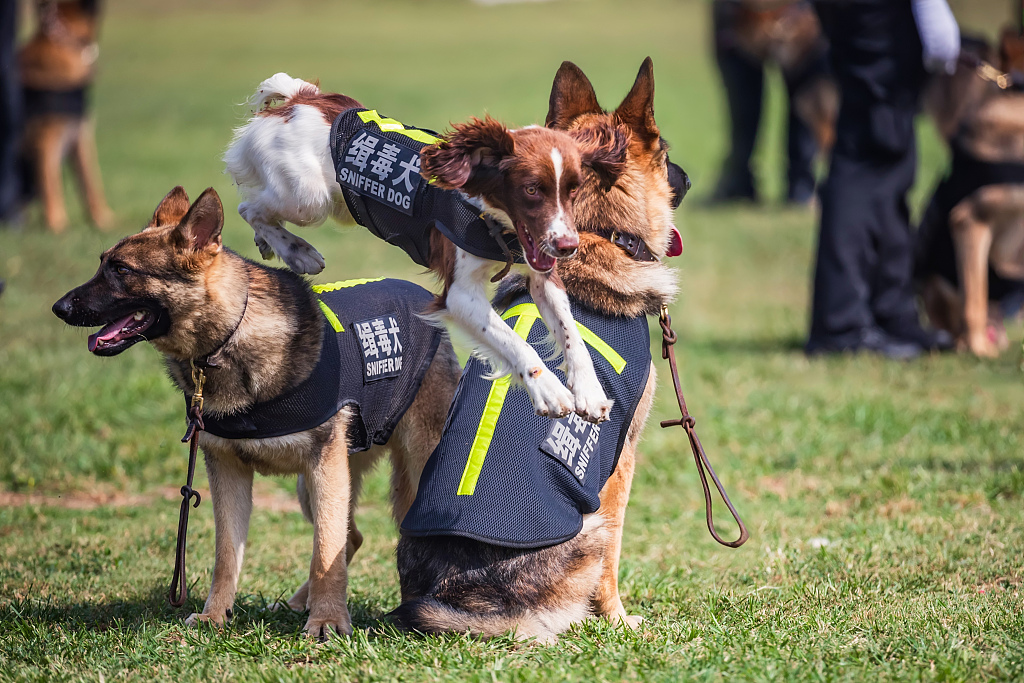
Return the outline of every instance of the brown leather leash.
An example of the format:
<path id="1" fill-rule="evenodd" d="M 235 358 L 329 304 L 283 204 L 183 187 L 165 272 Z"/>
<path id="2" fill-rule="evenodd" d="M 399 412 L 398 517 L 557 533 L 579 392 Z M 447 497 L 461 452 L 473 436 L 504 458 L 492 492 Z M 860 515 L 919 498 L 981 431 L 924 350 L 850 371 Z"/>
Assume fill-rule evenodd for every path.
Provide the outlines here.
<path id="1" fill-rule="evenodd" d="M 706 510 L 707 527 L 711 535 L 718 543 L 731 548 L 737 548 L 744 544 L 749 538 L 748 530 L 730 500 L 710 462 L 695 431 L 695 420 L 688 412 L 678 373 L 674 349 L 677 337 L 671 326 L 671 319 L 666 305 L 662 305 L 659 320 L 663 335 L 662 348 L 662 357 L 668 360 L 678 405 L 681 413 L 681 418 L 661 421 L 661 427 L 665 428 L 678 425 L 683 427 L 686 432 L 703 488 Z M 738 526 L 740 531 L 739 537 L 733 541 L 727 541 L 718 534 L 714 526 L 711 494 L 706 475 L 711 477 L 720 495 Z"/>
<path id="2" fill-rule="evenodd" d="M 185 569 L 188 517 L 190 507 L 198 507 L 201 502 L 201 494 L 192 488 L 198 448 L 198 433 L 204 429 L 202 413 L 203 409 L 203 388 L 206 378 L 203 369 L 196 367 L 195 361 L 191 362 L 193 384 L 195 388 L 188 414 L 188 425 L 186 433 L 181 439 L 182 443 L 189 442 L 189 460 L 186 483 L 180 490 L 182 496 L 176 542 L 174 570 L 168 598 L 170 604 L 175 607 L 183 606 L 187 598 L 187 585 Z M 192 498 L 196 498 L 194 504 L 190 504 Z"/>

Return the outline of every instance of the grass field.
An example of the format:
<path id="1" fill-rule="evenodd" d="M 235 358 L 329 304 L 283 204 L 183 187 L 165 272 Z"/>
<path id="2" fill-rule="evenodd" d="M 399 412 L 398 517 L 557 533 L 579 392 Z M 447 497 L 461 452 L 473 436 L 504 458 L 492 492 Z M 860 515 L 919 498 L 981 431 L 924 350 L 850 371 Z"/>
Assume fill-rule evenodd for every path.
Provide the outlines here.
<path id="1" fill-rule="evenodd" d="M 952 355 L 899 364 L 864 356 L 808 361 L 799 350 L 805 334 L 814 214 L 777 206 L 701 209 L 725 147 L 722 99 L 709 56 L 706 2 L 574 1 L 484 7 L 446 0 L 348 4 L 320 2 L 111 0 L 102 38 L 101 75 L 95 94 L 101 162 L 117 228 L 106 235 L 80 224 L 56 238 L 31 221 L 21 231 L 0 231 L 0 274 L 9 284 L 0 302 L 0 637 L 0 679 L 355 680 L 1024 680 L 1024 457 L 1024 383 L 1019 346 L 992 363 Z M 411 637 L 380 628 L 379 617 L 397 604 L 396 534 L 386 508 L 386 471 L 370 479 L 357 520 L 367 539 L 351 567 L 350 603 L 356 636 L 318 645 L 299 637 L 304 616 L 265 612 L 263 606 L 296 588 L 307 571 L 312 532 L 289 498 L 290 480 L 262 480 L 234 621 L 224 632 L 186 629 L 164 598 L 171 568 L 177 502 L 173 497 L 186 466 L 181 398 L 164 378 L 157 353 L 143 344 L 112 360 L 87 354 L 84 331 L 66 328 L 48 310 L 58 297 L 93 274 L 99 253 L 119 236 L 140 229 L 166 190 L 181 182 L 193 196 L 212 184 L 228 205 L 227 245 L 256 258 L 250 230 L 233 211 L 237 198 L 218 158 L 245 112 L 240 105 L 262 79 L 282 69 L 352 95 L 391 116 L 434 129 L 485 111 L 516 125 L 543 121 L 552 76 L 563 58 L 575 61 L 590 75 L 605 106 L 618 104 L 647 54 L 655 59 L 658 122 L 696 187 L 677 215 L 687 249 L 677 263 L 683 294 L 674 307 L 684 385 L 702 439 L 753 534 L 740 551 L 717 547 L 703 527 L 703 500 L 682 433 L 656 427 L 672 414 L 666 372 L 642 451 L 627 520 L 621 577 L 624 604 L 646 621 L 636 634 L 591 621 L 565 635 L 556 647 L 517 647 L 509 641 Z M 385 274 L 430 283 L 406 258 L 359 228 L 328 225 L 305 235 L 325 254 L 328 265 L 318 282 Z M 203 604 L 214 554 L 212 508 L 206 500 L 192 515 L 190 543 L 191 610 Z M 781 105 L 774 87 L 757 169 L 770 198 L 780 195 Z M 946 155 L 925 123 L 916 206 L 942 171 Z M 1001 21 L 1004 2 L 965 1 L 955 5 L 975 27 L 991 32 Z"/>

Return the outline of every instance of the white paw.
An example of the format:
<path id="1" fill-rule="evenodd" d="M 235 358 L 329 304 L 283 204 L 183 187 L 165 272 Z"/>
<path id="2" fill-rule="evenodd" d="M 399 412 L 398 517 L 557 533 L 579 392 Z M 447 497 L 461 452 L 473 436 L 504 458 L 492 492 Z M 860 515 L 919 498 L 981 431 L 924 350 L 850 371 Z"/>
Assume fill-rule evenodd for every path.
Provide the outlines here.
<path id="1" fill-rule="evenodd" d="M 560 382 L 555 374 L 543 366 L 538 366 L 527 371 L 526 375 L 523 380 L 529 394 L 537 415 L 552 418 L 562 418 L 573 412 L 575 404 L 572 393 Z"/>
<path id="2" fill-rule="evenodd" d="M 299 274 L 317 274 L 325 268 L 325 261 L 322 255 L 304 239 L 291 235 L 292 239 L 285 250 L 278 248 L 274 250 L 290 269 Z"/>
<path id="3" fill-rule="evenodd" d="M 595 374 L 590 373 L 590 377 L 577 379 L 571 383 L 574 400 L 574 411 L 586 421 L 597 424 L 608 420 L 614 401 L 607 399 L 603 388 Z"/>

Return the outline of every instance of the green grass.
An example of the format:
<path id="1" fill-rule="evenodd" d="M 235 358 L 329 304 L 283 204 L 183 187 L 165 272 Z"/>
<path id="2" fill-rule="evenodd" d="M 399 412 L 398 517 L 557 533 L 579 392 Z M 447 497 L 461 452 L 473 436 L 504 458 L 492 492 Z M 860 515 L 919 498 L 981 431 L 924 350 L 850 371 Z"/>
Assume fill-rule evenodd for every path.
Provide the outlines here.
<path id="1" fill-rule="evenodd" d="M 170 575 L 177 502 L 157 497 L 148 505 L 77 510 L 46 503 L 0 508 L 0 679 L 105 679 L 540 680 L 964 680 L 1024 678 L 1024 617 L 1021 609 L 1024 545 L 1024 384 L 1017 347 L 992 363 L 953 355 L 899 364 L 862 356 L 808 362 L 798 350 L 805 335 L 814 214 L 775 206 L 703 209 L 725 147 L 722 98 L 708 52 L 706 3 L 577 1 L 484 8 L 462 3 L 205 3 L 114 0 L 108 7 L 96 100 L 101 161 L 118 228 L 104 235 L 80 224 L 56 238 L 31 221 L 21 232 L 0 231 L 0 274 L 9 284 L 0 302 L 0 490 L 66 496 L 161 491 L 181 484 L 185 469 L 182 400 L 163 376 L 157 353 L 143 345 L 111 360 L 88 355 L 83 331 L 66 328 L 48 312 L 53 300 L 92 274 L 98 254 L 116 238 L 142 227 L 159 198 L 179 182 L 194 196 L 213 184 L 229 208 L 226 243 L 254 258 L 251 231 L 232 210 L 237 198 L 217 159 L 245 112 L 239 105 L 261 79 L 279 70 L 316 79 L 404 121 L 435 128 L 485 112 L 519 125 L 543 120 L 551 77 L 562 59 L 573 59 L 590 75 L 606 107 L 624 97 L 644 56 L 656 60 L 658 122 L 696 187 L 677 217 L 687 248 L 677 264 L 684 293 L 674 307 L 684 388 L 708 452 L 752 531 L 751 541 L 739 551 L 721 548 L 705 532 L 699 484 L 681 432 L 657 428 L 674 410 L 664 381 L 642 451 L 627 520 L 621 576 L 624 603 L 646 623 L 635 635 L 595 621 L 576 628 L 553 647 L 517 647 L 507 640 L 408 637 L 388 631 L 377 620 L 398 602 L 393 529 L 386 510 L 386 471 L 371 476 L 357 518 L 367 540 L 352 567 L 350 603 L 358 635 L 319 646 L 299 637 L 303 616 L 265 612 L 263 606 L 296 588 L 307 570 L 312 531 L 297 512 L 255 512 L 235 620 L 225 632 L 186 629 L 163 598 Z M 359 229 L 328 225 L 306 235 L 328 258 L 320 282 L 385 274 L 430 282 L 405 256 Z M 190 546 L 191 609 L 201 604 L 210 582 L 213 548 L 212 510 L 206 500 L 192 515 Z M 781 101 L 774 87 L 756 167 L 770 198 L 780 196 Z M 912 200 L 919 206 L 945 164 L 945 155 L 926 123 L 920 131 L 922 166 Z M 958 4 L 983 31 L 998 27 L 1005 2 Z M 271 480 L 270 493 L 292 482 Z"/>

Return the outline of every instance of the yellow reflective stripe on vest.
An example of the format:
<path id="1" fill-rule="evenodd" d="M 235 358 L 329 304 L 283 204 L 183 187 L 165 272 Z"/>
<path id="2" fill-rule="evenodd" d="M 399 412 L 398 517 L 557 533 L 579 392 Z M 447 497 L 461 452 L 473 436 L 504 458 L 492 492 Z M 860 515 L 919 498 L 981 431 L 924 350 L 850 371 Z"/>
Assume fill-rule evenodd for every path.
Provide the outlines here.
<path id="1" fill-rule="evenodd" d="M 476 485 L 493 436 L 504 401 L 511 384 L 511 375 L 506 375 L 493 381 L 486 401 L 484 409 L 457 492 L 458 495 L 474 495 Z M 535 303 L 524 303 L 515 306 L 504 312 L 501 317 L 505 320 L 519 316 L 513 329 L 522 339 L 526 340 L 535 322 L 542 317 Z M 584 341 L 608 361 L 617 374 L 621 374 L 627 365 L 625 359 L 593 332 L 577 321 L 577 326 Z"/>
<path id="2" fill-rule="evenodd" d="M 402 123 L 396 120 L 389 118 L 382 118 L 376 110 L 358 111 L 357 116 L 365 123 L 375 122 L 382 131 L 393 132 L 400 134 L 422 143 L 431 144 L 437 142 L 438 138 L 424 131 L 416 129 L 406 129 Z"/>
<path id="3" fill-rule="evenodd" d="M 511 383 L 511 375 L 506 375 L 493 381 L 485 405 L 482 417 L 472 444 L 468 459 L 457 491 L 457 495 L 473 495 L 484 461 L 486 457 L 503 404 Z M 534 324 L 540 316 L 534 305 L 534 312 L 521 314 L 512 312 L 522 307 L 518 306 L 504 314 L 503 319 L 507 319 L 516 315 L 520 315 L 513 329 L 524 341 L 528 336 Z"/>
<path id="4" fill-rule="evenodd" d="M 339 333 L 345 331 L 342 324 L 334 312 L 328 307 L 326 303 L 319 299 L 318 303 L 323 313 L 334 331 Z"/>
<path id="5" fill-rule="evenodd" d="M 381 277 L 377 278 L 370 278 L 356 279 L 341 281 L 320 285 L 313 285 L 312 290 L 316 293 L 332 292 L 341 289 L 353 287 L 364 284 L 382 281 L 386 278 Z"/>
<path id="6" fill-rule="evenodd" d="M 341 289 L 353 287 L 364 284 L 381 281 L 385 278 L 371 278 L 355 279 L 319 285 L 312 286 L 312 290 L 317 294 L 336 291 Z M 318 300 L 319 305 L 329 323 L 336 332 L 345 332 L 344 328 L 341 322 L 335 313 L 322 300 Z"/>

